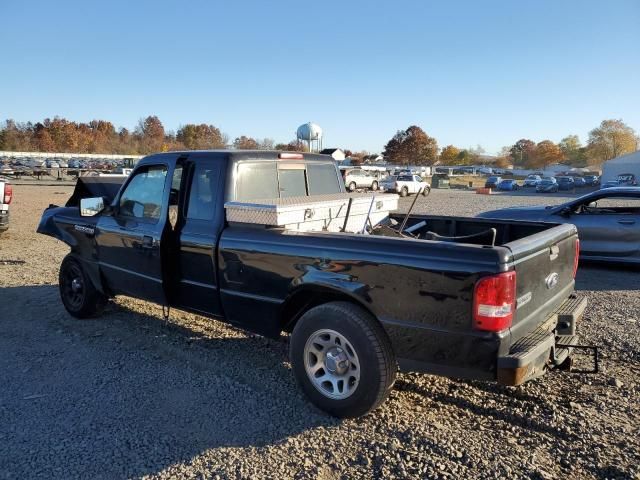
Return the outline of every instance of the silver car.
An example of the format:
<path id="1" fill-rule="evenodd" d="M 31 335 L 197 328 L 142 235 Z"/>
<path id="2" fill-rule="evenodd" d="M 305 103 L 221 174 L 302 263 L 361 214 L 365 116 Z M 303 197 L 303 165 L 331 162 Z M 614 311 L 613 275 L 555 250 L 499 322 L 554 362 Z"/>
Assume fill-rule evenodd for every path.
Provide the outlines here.
<path id="1" fill-rule="evenodd" d="M 478 217 L 489 218 L 540 221 L 556 223 L 572 223 L 577 227 L 580 241 L 580 259 L 640 264 L 640 187 L 612 187 L 587 194 L 564 204 L 552 206 L 516 207 L 481 213 Z"/>

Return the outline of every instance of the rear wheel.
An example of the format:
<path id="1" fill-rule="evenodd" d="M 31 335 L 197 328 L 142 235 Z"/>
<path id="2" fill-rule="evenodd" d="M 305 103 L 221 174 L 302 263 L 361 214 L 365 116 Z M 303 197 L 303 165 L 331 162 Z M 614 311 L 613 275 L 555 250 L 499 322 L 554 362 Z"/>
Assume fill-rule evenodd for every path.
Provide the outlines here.
<path id="1" fill-rule="evenodd" d="M 380 405 L 388 396 L 395 380 L 397 367 L 388 337 L 378 322 L 364 309 L 348 302 L 332 302 L 315 307 L 304 314 L 293 330 L 290 346 L 290 357 L 295 377 L 304 392 L 317 407 L 337 417 L 357 417 L 366 414 Z"/>
<path id="2" fill-rule="evenodd" d="M 71 256 L 66 256 L 61 265 L 59 275 L 59 288 L 61 299 L 66 310 L 74 317 L 83 319 L 97 315 L 102 312 L 107 301 L 107 297 L 98 291 L 95 287 L 78 260 Z"/>
<path id="3" fill-rule="evenodd" d="M 354 182 L 350 182 L 348 186 L 348 188 L 350 192 L 354 192 L 356 189 L 356 183 Z"/>
<path id="4" fill-rule="evenodd" d="M 371 186 L 371 190 L 376 191 L 377 191 L 379 186 L 377 181 L 374 181 Z"/>

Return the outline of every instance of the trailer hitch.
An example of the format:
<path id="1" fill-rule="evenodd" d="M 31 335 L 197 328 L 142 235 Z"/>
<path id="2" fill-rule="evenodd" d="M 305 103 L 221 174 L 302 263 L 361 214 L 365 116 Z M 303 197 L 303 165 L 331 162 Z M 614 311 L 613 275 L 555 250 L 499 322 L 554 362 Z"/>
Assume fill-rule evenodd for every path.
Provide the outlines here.
<path id="1" fill-rule="evenodd" d="M 585 345 L 563 344 L 555 344 L 556 348 L 562 348 L 584 350 L 592 353 L 593 361 L 594 368 L 590 370 L 586 369 L 572 369 L 572 358 L 568 357 L 559 367 L 560 369 L 570 371 L 568 372 L 573 373 L 592 374 L 599 373 L 599 354 L 597 346 Z"/>

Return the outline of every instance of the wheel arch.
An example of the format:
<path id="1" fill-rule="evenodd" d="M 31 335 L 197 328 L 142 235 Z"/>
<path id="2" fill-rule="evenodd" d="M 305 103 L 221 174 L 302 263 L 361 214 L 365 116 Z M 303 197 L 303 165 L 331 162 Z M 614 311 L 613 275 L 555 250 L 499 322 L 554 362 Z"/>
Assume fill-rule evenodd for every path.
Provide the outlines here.
<path id="1" fill-rule="evenodd" d="M 291 332 L 302 315 L 312 308 L 322 304 L 342 301 L 354 304 L 362 308 L 374 317 L 378 321 L 377 316 L 370 306 L 361 298 L 349 291 L 328 285 L 320 284 L 308 284 L 300 287 L 295 290 L 286 298 L 281 307 L 280 312 L 280 326 L 282 331 Z"/>

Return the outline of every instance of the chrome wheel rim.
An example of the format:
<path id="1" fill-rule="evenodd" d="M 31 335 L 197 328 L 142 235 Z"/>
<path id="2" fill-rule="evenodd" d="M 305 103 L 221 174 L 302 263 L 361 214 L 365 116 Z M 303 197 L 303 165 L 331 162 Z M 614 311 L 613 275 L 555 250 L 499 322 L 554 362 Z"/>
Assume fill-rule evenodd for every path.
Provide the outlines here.
<path id="1" fill-rule="evenodd" d="M 328 329 L 323 329 L 315 332 L 309 336 L 304 349 L 304 360 L 305 370 L 309 379 L 316 389 L 326 397 L 339 400 L 346 399 L 356 391 L 360 378 L 360 363 L 357 353 L 347 338 L 338 332 Z"/>

